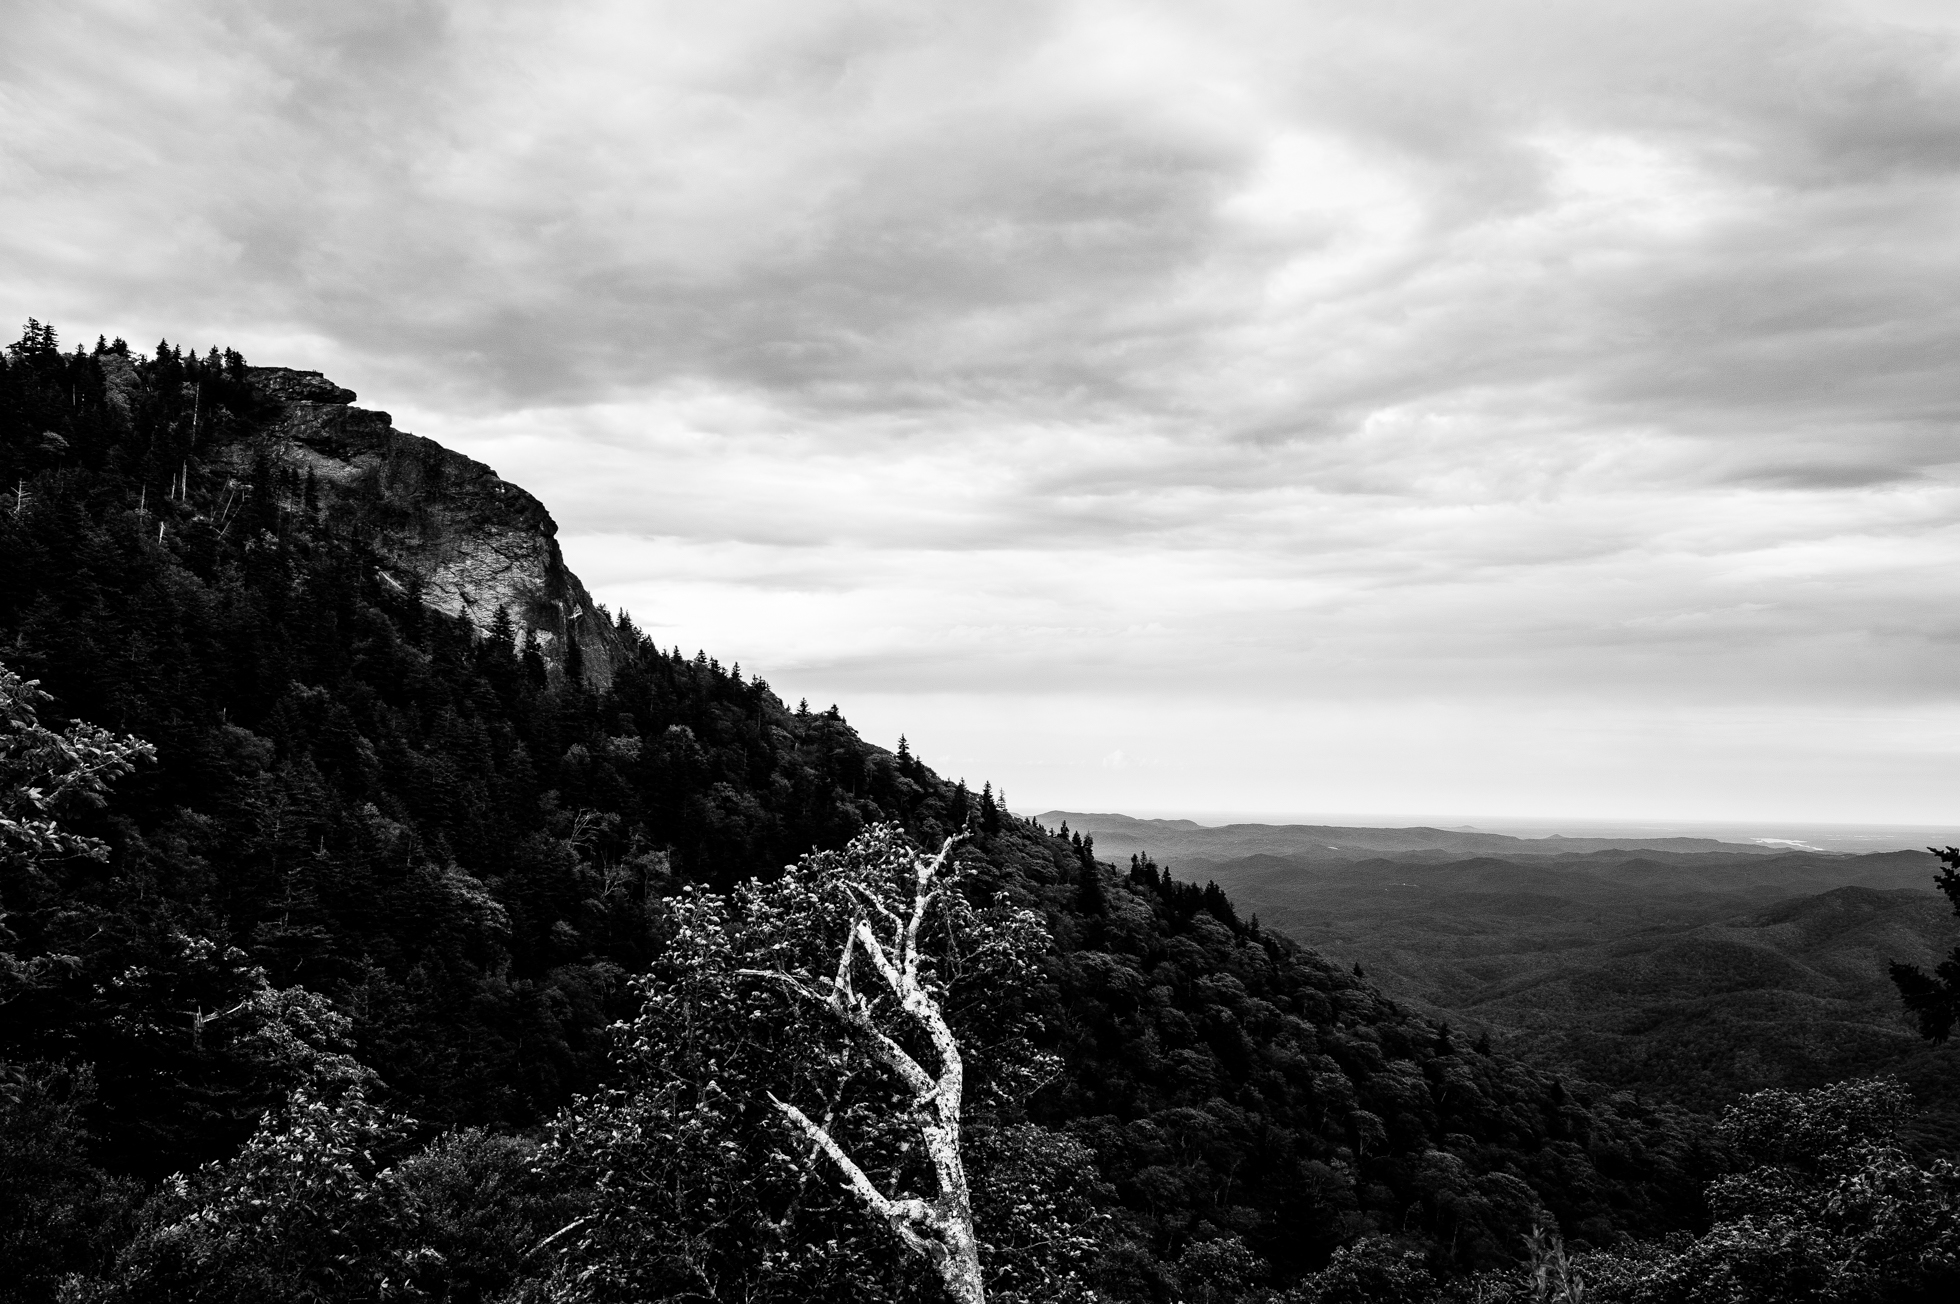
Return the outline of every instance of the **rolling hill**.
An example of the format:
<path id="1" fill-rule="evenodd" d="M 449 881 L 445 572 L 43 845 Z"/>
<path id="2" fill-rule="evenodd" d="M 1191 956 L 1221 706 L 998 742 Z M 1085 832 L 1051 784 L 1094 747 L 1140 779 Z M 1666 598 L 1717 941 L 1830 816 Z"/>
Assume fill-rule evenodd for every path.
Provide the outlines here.
<path id="1" fill-rule="evenodd" d="M 1628 840 L 1524 839 L 1449 830 L 1244 825 L 1210 829 L 1188 823 L 1052 811 L 1041 819 L 1094 837 L 1099 853 L 1153 855 L 1180 879 L 1214 882 L 1265 926 L 1353 964 L 1399 999 L 1543 1067 L 1584 1079 L 1628 1085 L 1697 1110 L 1721 1107 L 1741 1092 L 1768 1086 L 1803 1087 L 1875 1071 L 1898 1072 L 1933 1110 L 1924 1136 L 1946 1147 L 1960 1141 L 1960 1058 L 1919 1041 L 1885 972 L 1890 960 L 1928 965 L 1960 939 L 1960 923 L 1932 887 L 1937 862 L 1925 852 L 1827 856 L 1695 839 Z"/>

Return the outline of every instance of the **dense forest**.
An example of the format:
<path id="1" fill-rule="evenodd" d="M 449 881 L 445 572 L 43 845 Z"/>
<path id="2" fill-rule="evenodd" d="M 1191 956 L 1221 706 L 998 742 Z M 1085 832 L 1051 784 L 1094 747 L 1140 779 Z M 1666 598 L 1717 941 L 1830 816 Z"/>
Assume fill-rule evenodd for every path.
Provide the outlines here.
<path id="1" fill-rule="evenodd" d="M 8 728 L 0 747 L 0 1236 L 0 1299 L 935 1299 L 937 1279 L 766 1107 L 776 1092 L 823 1093 L 834 1120 L 901 1187 L 917 1161 L 890 1132 L 877 1078 L 822 1042 L 797 1007 L 703 984 L 698 938 L 716 936 L 731 975 L 784 891 L 804 882 L 830 918 L 868 846 L 957 844 L 958 890 L 937 908 L 930 974 L 972 1059 L 968 1158 L 993 1298 L 1144 1300 L 1522 1298 L 1556 1268 L 1694 1297 L 1773 1216 L 1806 1228 L 1843 1213 L 1829 1192 L 1886 1164 L 1887 1235 L 1841 1232 L 1892 1299 L 1950 1284 L 1955 1176 L 1887 1147 L 1906 1105 L 1879 1088 L 1787 1103 L 1820 1117 L 1815 1145 L 1772 1144 L 1747 1110 L 1722 1125 L 1624 1090 L 1551 1077 L 1399 1006 L 1361 976 L 1243 917 L 1218 888 L 1179 881 L 1142 857 L 1111 866 L 1080 833 L 1048 833 L 910 753 L 865 743 L 834 708 L 788 707 L 761 678 L 651 641 L 625 613 L 605 612 L 603 677 L 521 611 L 447 615 L 387 563 L 400 494 L 374 469 L 329 479 L 280 431 L 289 398 L 235 352 L 106 342 L 64 353 L 53 329 L 33 322 L 0 365 L 0 694 Z M 1014 967 L 980 962 L 1011 932 Z"/>
<path id="2" fill-rule="evenodd" d="M 1048 812 L 1039 818 L 1051 828 L 1065 819 L 1106 849 L 1149 847 L 1189 877 L 1211 880 L 1274 929 L 1365 968 L 1371 979 L 1432 1020 L 1447 1021 L 1541 1068 L 1572 1078 L 1610 1082 L 1701 1112 L 1716 1112 L 1740 1094 L 1769 1087 L 1806 1088 L 1880 1071 L 1909 1083 L 1922 1109 L 1911 1129 L 1929 1149 L 1960 1150 L 1960 1048 L 1928 1041 L 1940 1022 L 1914 1021 L 1890 973 L 1934 969 L 1960 936 L 1950 903 L 1935 890 L 1940 861 L 1924 851 L 1824 855 L 1684 838 L 1647 840 L 1648 846 L 1571 846 L 1569 837 L 1536 842 L 1453 830 L 1364 830 L 1248 825 L 1201 829 L 1082 813 Z M 1932 1010 L 1953 1008 L 1937 978 L 1921 978 Z M 1329 845 L 1363 835 L 1380 845 L 1345 849 Z"/>

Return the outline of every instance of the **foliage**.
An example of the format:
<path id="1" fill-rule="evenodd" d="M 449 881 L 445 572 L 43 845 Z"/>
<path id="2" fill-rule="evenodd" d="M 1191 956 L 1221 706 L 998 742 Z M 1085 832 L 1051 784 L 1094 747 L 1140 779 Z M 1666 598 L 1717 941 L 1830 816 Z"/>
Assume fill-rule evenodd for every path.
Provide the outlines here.
<path id="1" fill-rule="evenodd" d="M 1323 1266 L 1338 1247 L 1372 1236 L 1411 1234 L 1427 1245 L 1428 1267 L 1450 1274 L 1509 1263 L 1533 1222 L 1549 1219 L 1589 1246 L 1691 1226 L 1702 1212 L 1699 1190 L 1721 1159 L 1694 1118 L 1626 1094 L 1571 1088 L 1507 1058 L 1462 1047 L 1352 973 L 1309 950 L 1222 913 L 1223 896 L 1174 880 L 1141 858 L 1126 877 L 1105 876 L 1105 914 L 1060 924 L 1065 944 L 1050 965 L 1063 1007 L 1065 1077 L 1037 1099 L 1037 1116 L 1090 1144 L 1118 1195 L 1129 1231 L 1161 1259 L 1175 1259 L 1187 1242 L 1239 1235 L 1281 1286 Z"/>
<path id="2" fill-rule="evenodd" d="M 0 1278 L 0 1302 L 49 1299 L 63 1275 L 87 1271 L 103 1262 L 126 1237 L 128 1214 L 139 1193 L 134 1182 L 106 1175 L 89 1160 L 83 1112 L 94 1092 L 89 1070 L 42 1064 L 0 1065 L 0 1260 L 10 1267 Z"/>
<path id="3" fill-rule="evenodd" d="M 154 747 L 133 737 L 118 737 L 95 725 L 75 721 L 59 734 L 39 724 L 38 708 L 52 697 L 0 664 L 0 1005 L 46 980 L 53 969 L 77 965 L 74 955 L 49 951 L 19 956 L 15 947 L 31 946 L 56 893 L 47 871 L 51 863 L 73 858 L 106 861 L 110 850 L 104 842 L 66 827 L 61 817 L 104 806 L 110 782 L 134 770 L 136 761 L 154 759 Z M 7 924 L 14 914 L 31 935 L 25 940 Z"/>
<path id="4" fill-rule="evenodd" d="M 159 1300 L 481 1300 L 505 1291 L 525 1273 L 530 1250 L 570 1206 L 563 1196 L 543 1189 L 531 1169 L 535 1144 L 472 1129 L 447 1133 L 417 1150 L 411 1122 L 377 1107 L 360 1086 L 301 1088 L 284 1106 L 269 1113 L 237 1155 L 165 1181 L 146 1204 L 112 1265 L 70 1279 L 63 1298 L 81 1304 Z"/>
<path id="5" fill-rule="evenodd" d="M 1895 1081 L 1850 1081 L 1799 1095 L 1778 1091 L 1758 1092 L 1727 1112 L 1723 1132 L 1757 1166 L 1718 1181 L 1710 1192 L 1717 1224 L 1668 1267 L 1640 1284 L 1636 1299 L 1686 1302 L 1719 1293 L 1736 1300 L 1819 1301 L 1950 1299 L 1960 1288 L 1960 1169 L 1944 1159 L 1920 1168 L 1893 1143 L 1910 1103 Z"/>
<path id="6" fill-rule="evenodd" d="M 435 1279 L 431 1288 L 441 1298 L 461 1304 L 500 1297 L 531 1274 L 539 1258 L 538 1247 L 575 1217 L 576 1197 L 539 1180 L 535 1165 L 538 1147 L 533 1140 L 471 1128 L 445 1132 L 393 1167 L 393 1176 L 408 1197 L 414 1216 L 409 1228 L 418 1244 L 440 1255 L 440 1272 L 426 1272 L 430 1260 L 424 1254 L 425 1280 Z"/>
<path id="7" fill-rule="evenodd" d="M 237 1156 L 170 1179 L 144 1208 L 138 1233 L 118 1257 L 109 1282 L 77 1282 L 68 1297 L 79 1302 L 148 1301 L 380 1300 L 429 1298 L 442 1262 L 437 1252 L 414 1244 L 414 1210 L 402 1183 L 385 1159 L 406 1149 L 410 1134 L 406 1121 L 377 1109 L 357 1086 L 332 1096 L 305 1089 L 264 1120 Z"/>
<path id="8" fill-rule="evenodd" d="M 582 1225 L 556 1250 L 549 1299 L 771 1299 L 934 1298 L 938 1289 L 897 1253 L 897 1242 L 802 1130 L 790 1126 L 771 1101 L 799 1100 L 855 1165 L 896 1198 L 933 1189 L 932 1160 L 914 1122 L 911 1084 L 892 1074 L 878 1038 L 917 1042 L 888 999 L 872 990 L 863 1029 L 809 998 L 817 983 L 847 974 L 850 938 L 867 911 L 911 906 L 911 852 L 895 828 L 868 831 L 841 852 L 807 856 L 774 881 L 743 884 L 730 899 L 688 889 L 672 905 L 671 942 L 640 986 L 645 999 L 639 1016 L 620 1030 L 623 1088 L 579 1103 L 555 1124 L 540 1162 L 564 1187 L 591 1192 Z M 1046 939 L 1039 922 L 1025 908 L 969 900 L 955 875 L 943 881 L 922 924 L 921 980 L 950 1017 L 968 1070 L 976 1141 L 967 1152 L 996 1298 L 1066 1299 L 1093 1238 L 1095 1182 L 1086 1152 L 1017 1118 L 1043 1061 L 1028 1042 L 1029 1016 L 1016 997 Z"/>
<path id="9" fill-rule="evenodd" d="M 1721 1126 L 1724 1138 L 1743 1158 L 1745 1166 L 1711 1184 L 1715 1223 L 1705 1234 L 1661 1244 L 1629 1245 L 1578 1256 L 1568 1264 L 1541 1252 L 1537 1270 L 1481 1281 L 1479 1298 L 1493 1301 L 1577 1298 L 1569 1283 L 1583 1282 L 1583 1298 L 1603 1304 L 1786 1304 L 1946 1300 L 1960 1290 L 1960 1168 L 1943 1159 L 1921 1167 L 1896 1146 L 1897 1131 L 1909 1113 L 1909 1098 L 1896 1081 L 1872 1078 L 1798 1093 L 1773 1090 L 1752 1094 L 1725 1113 Z M 1549 1284 L 1555 1270 L 1565 1293 Z"/>
<path id="10" fill-rule="evenodd" d="M 989 1297 L 996 1304 L 1064 1304 L 1090 1298 L 1091 1282 L 1110 1247 L 1107 1205 L 1111 1194 L 1098 1173 L 1095 1154 L 1070 1136 L 1024 1121 L 1006 1124 L 983 1123 L 969 1128 L 966 1148 Z"/>
<path id="11" fill-rule="evenodd" d="M 1436 1282 L 1424 1265 L 1422 1253 L 1380 1235 L 1337 1249 L 1326 1267 L 1308 1277 L 1288 1298 L 1303 1304 L 1420 1304 L 1432 1295 Z"/>
<path id="12" fill-rule="evenodd" d="M 1921 1036 L 1936 1043 L 1947 1040 L 1960 1013 L 1960 947 L 1956 947 L 1929 975 L 1916 966 L 1899 963 L 1892 964 L 1889 971 L 1906 1007 L 1916 1018 Z M 1952 903 L 1955 914 L 1960 916 L 1960 848 L 1948 847 L 1944 849 L 1929 848 L 1944 864 L 1936 884 Z"/>
<path id="13" fill-rule="evenodd" d="M 1899 994 L 1886 973 L 1887 960 L 1945 957 L 1960 930 L 1946 899 L 1926 893 L 1932 857 L 1910 851 L 1849 856 L 1735 851 L 1440 852 L 1313 854 L 1306 842 L 1343 840 L 1337 830 L 1261 827 L 1273 853 L 1206 860 L 1203 872 L 1271 930 L 1309 940 L 1325 954 L 1361 959 L 1371 980 L 1462 1028 L 1465 1043 L 1484 1035 L 1507 1054 L 1572 1078 L 1610 1084 L 1701 1113 L 1715 1114 L 1741 1094 L 1768 1087 L 1805 1088 L 1875 1071 L 1908 1080 L 1927 1112 L 1913 1123 L 1916 1137 L 1960 1149 L 1960 1047 L 1926 1045 L 1901 1018 Z M 1205 845 L 1189 831 L 1169 844 Z"/>

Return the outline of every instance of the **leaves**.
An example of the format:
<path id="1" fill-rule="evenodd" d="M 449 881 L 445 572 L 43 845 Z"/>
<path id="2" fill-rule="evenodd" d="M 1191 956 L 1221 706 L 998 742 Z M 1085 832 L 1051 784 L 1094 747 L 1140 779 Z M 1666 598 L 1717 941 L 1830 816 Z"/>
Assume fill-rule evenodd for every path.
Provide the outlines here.
<path id="1" fill-rule="evenodd" d="M 35 705 L 52 700 L 33 682 L 0 665 L 0 843 L 6 855 L 33 861 L 61 856 L 83 856 L 101 861 L 107 857 L 106 843 L 65 829 L 56 819 L 60 814 L 103 805 L 109 782 L 135 769 L 135 761 L 155 759 L 155 748 L 133 737 L 118 737 L 96 726 L 77 721 L 58 734 L 39 725 Z"/>
<path id="2" fill-rule="evenodd" d="M 959 1107 L 959 1083 L 946 1095 L 946 1046 L 912 1002 L 919 997 L 946 1011 L 959 1058 L 993 1089 L 968 1096 L 957 1121 L 984 1134 L 969 1170 L 991 1267 L 1008 1292 L 1037 1285 L 1065 1299 L 1101 1224 L 1090 1199 L 1098 1189 L 1086 1149 L 1011 1117 L 1036 1062 L 1028 1017 L 1013 1001 L 1014 983 L 1032 975 L 1048 940 L 1033 912 L 1005 903 L 977 907 L 961 889 L 966 873 L 944 855 L 930 878 L 901 832 L 875 827 L 841 851 L 807 856 L 772 880 L 750 880 L 727 897 L 688 888 L 670 904 L 669 945 L 638 986 L 644 1001 L 638 1017 L 617 1029 L 625 1088 L 583 1100 L 556 1123 L 540 1163 L 594 1193 L 586 1225 L 555 1248 L 554 1298 L 605 1299 L 631 1294 L 704 1299 L 713 1291 L 762 1299 L 913 1298 L 923 1287 L 869 1207 L 927 1230 L 947 1212 L 948 1181 L 932 1150 L 936 1111 Z M 771 1101 L 796 1101 L 809 1129 L 789 1126 Z M 840 1182 L 833 1158 L 851 1166 L 857 1191 Z"/>
<path id="3" fill-rule="evenodd" d="M 1935 969 L 1930 976 L 1916 966 L 1893 962 L 1888 969 L 1905 1007 L 1915 1016 L 1921 1037 L 1938 1044 L 1948 1039 L 1960 1014 L 1960 947 L 1956 947 Z M 1935 884 L 1951 901 L 1956 915 L 1960 915 L 1960 848 L 1929 848 L 1944 864 Z"/>
<path id="4" fill-rule="evenodd" d="M 427 1298 L 442 1256 L 417 1242 L 417 1212 L 389 1158 L 406 1150 L 411 1133 L 407 1121 L 374 1107 L 360 1086 L 333 1092 L 304 1088 L 264 1120 L 237 1156 L 168 1182 L 144 1209 L 139 1233 L 119 1256 L 109 1279 L 77 1286 L 76 1298 L 100 1304 L 122 1301 L 370 1300 Z"/>

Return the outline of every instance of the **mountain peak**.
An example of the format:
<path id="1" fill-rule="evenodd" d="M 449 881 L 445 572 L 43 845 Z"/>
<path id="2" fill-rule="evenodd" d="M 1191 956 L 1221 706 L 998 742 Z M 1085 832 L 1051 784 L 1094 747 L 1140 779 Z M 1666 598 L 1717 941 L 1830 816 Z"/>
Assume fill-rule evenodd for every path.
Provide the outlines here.
<path id="1" fill-rule="evenodd" d="M 243 458 L 265 453 L 314 481 L 325 514 L 373 548 L 383 558 L 382 578 L 399 589 L 418 588 L 425 604 L 488 632 L 500 608 L 508 613 L 520 648 L 532 634 L 553 674 L 563 675 L 575 643 L 585 679 L 601 691 L 609 686 L 622 648 L 615 626 L 565 564 L 556 538 L 557 524 L 536 498 L 486 465 L 434 442 L 396 429 L 388 413 L 351 406 L 356 395 L 318 372 L 279 367 L 250 367 L 245 380 L 272 411 L 259 442 L 238 449 Z"/>

